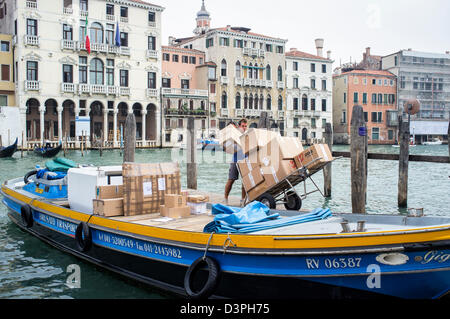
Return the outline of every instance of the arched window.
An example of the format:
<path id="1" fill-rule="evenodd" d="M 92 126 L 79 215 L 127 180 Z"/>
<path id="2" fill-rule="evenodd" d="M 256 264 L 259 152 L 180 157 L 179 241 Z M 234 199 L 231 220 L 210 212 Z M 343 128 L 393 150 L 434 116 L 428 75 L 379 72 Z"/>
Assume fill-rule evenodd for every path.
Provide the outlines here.
<path id="1" fill-rule="evenodd" d="M 225 59 L 223 59 L 221 63 L 221 76 L 227 76 L 227 63 Z"/>
<path id="2" fill-rule="evenodd" d="M 280 65 L 278 68 L 278 80 L 279 82 L 283 81 L 283 75 L 282 68 Z"/>
<path id="3" fill-rule="evenodd" d="M 250 63 L 248 69 L 248 78 L 251 79 L 253 78 L 253 67 L 252 63 Z"/>
<path id="4" fill-rule="evenodd" d="M 240 93 L 238 93 L 236 94 L 235 107 L 236 109 L 240 109 L 241 107 L 241 97 Z"/>
<path id="5" fill-rule="evenodd" d="M 270 81 L 271 79 L 271 69 L 270 65 L 267 65 L 266 70 L 266 80 Z"/>
<path id="6" fill-rule="evenodd" d="M 271 97 L 272 96 L 268 95 L 267 100 L 267 110 L 271 110 L 272 100 L 271 101 Z"/>
<path id="7" fill-rule="evenodd" d="M 261 93 L 259 101 L 259 109 L 263 110 L 261 109 L 263 109 L 264 99 L 263 95 Z"/>
<path id="8" fill-rule="evenodd" d="M 249 96 L 249 109 L 253 109 L 253 96 L 251 93 Z"/>
<path id="9" fill-rule="evenodd" d="M 222 99 L 221 103 L 222 101 L 221 106 L 223 108 L 227 108 L 227 93 L 224 91 L 222 94 Z"/>
<path id="10" fill-rule="evenodd" d="M 308 98 L 306 94 L 303 94 L 302 99 L 302 110 L 308 110 Z"/>
<path id="11" fill-rule="evenodd" d="M 103 28 L 101 24 L 96 22 L 93 22 L 90 28 L 90 41 L 93 43 L 103 43 Z"/>
<path id="12" fill-rule="evenodd" d="M 255 68 L 253 70 L 254 77 L 252 78 L 258 79 L 258 64 L 255 64 Z"/>
<path id="13" fill-rule="evenodd" d="M 283 110 L 283 99 L 281 95 L 280 95 L 278 99 L 278 110 Z"/>
<path id="14" fill-rule="evenodd" d="M 238 79 L 242 78 L 241 77 L 241 65 L 239 61 L 237 61 L 235 67 L 235 77 Z"/>
<path id="15" fill-rule="evenodd" d="M 254 108 L 257 109 L 258 109 L 259 103 L 259 99 L 257 94 L 255 94 L 254 101 Z"/>
<path id="16" fill-rule="evenodd" d="M 90 84 L 104 85 L 104 66 L 103 62 L 99 59 L 95 58 L 91 60 L 90 65 Z"/>
<path id="17" fill-rule="evenodd" d="M 244 109 L 247 109 L 248 107 L 248 97 L 246 93 L 245 92 L 244 99 Z"/>

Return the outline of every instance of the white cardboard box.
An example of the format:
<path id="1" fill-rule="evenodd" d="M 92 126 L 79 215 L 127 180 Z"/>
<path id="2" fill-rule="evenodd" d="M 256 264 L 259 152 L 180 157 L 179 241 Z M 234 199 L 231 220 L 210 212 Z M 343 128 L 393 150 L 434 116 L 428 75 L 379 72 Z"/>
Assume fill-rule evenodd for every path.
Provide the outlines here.
<path id="1" fill-rule="evenodd" d="M 190 207 L 191 211 L 191 215 L 207 214 L 207 203 L 195 203 L 187 202 L 187 205 Z"/>

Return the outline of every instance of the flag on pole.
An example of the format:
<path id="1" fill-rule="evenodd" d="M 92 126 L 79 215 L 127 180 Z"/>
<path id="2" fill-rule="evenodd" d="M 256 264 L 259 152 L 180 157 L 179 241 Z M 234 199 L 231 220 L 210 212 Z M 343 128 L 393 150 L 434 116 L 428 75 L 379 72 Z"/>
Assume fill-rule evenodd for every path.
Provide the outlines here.
<path id="1" fill-rule="evenodd" d="M 121 40 L 120 36 L 119 23 L 117 22 L 116 28 L 115 41 L 115 45 L 119 47 L 121 46 Z"/>
<path id="2" fill-rule="evenodd" d="M 89 55 L 91 51 L 90 37 L 89 39 L 88 28 L 88 19 L 86 16 L 85 33 L 85 48 L 87 51 Z"/>

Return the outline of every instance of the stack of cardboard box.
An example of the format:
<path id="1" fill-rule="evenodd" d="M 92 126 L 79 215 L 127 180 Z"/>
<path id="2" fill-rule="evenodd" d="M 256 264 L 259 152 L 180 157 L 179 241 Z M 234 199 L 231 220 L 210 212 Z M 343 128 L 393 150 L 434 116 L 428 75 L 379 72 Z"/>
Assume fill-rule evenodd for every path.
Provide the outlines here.
<path id="1" fill-rule="evenodd" d="M 296 137 L 283 137 L 278 133 L 262 129 L 249 129 L 244 135 L 232 125 L 230 125 L 221 131 L 220 140 L 226 152 L 234 154 L 238 148 L 245 154 L 246 158 L 237 162 L 242 179 L 243 184 L 248 196 L 249 201 L 253 201 L 271 188 L 290 175 L 296 173 L 297 169 L 305 167 L 310 170 L 318 170 L 333 159 L 330 150 L 326 144 L 320 144 L 312 145 L 309 149 L 304 150 L 300 139 Z"/>
<path id="2" fill-rule="evenodd" d="M 180 171 L 178 163 L 147 163 L 143 164 L 133 163 L 123 163 L 123 178 L 124 215 L 127 216 L 156 213 L 160 211 L 160 206 L 165 204 L 165 194 L 181 195 L 181 190 Z"/>
<path id="3" fill-rule="evenodd" d="M 160 208 L 161 216 L 172 218 L 180 218 L 187 217 L 191 214 L 191 210 L 187 203 L 187 194 L 165 194 L 165 201 L 164 205 L 161 205 Z"/>
<path id="4" fill-rule="evenodd" d="M 193 215 L 203 214 L 207 213 L 207 203 L 209 200 L 209 196 L 203 195 L 189 195 L 187 205 L 190 207 L 192 216 Z"/>
<path id="5" fill-rule="evenodd" d="M 277 184 L 283 179 L 295 172 L 297 168 L 294 161 L 294 157 L 303 151 L 302 144 L 298 138 L 288 137 L 282 137 L 277 133 L 265 130 L 257 129 L 250 129 L 247 133 L 241 136 L 241 144 L 243 147 L 243 151 L 246 156 L 244 160 L 238 161 L 238 165 L 242 178 L 244 187 L 248 195 L 250 202 L 260 196 L 269 189 Z"/>
<path id="6" fill-rule="evenodd" d="M 93 200 L 93 205 L 94 215 L 97 215 L 107 217 L 123 216 L 124 212 L 123 207 L 123 185 L 109 185 L 107 186 L 98 186 L 96 189 L 96 199 Z"/>

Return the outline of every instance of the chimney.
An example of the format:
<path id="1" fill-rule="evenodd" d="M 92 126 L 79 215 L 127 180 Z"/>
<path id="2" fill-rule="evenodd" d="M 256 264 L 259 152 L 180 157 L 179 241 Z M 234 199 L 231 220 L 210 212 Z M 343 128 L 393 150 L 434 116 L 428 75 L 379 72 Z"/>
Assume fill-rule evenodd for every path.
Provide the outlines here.
<path id="1" fill-rule="evenodd" d="M 317 50 L 317 56 L 318 56 L 322 57 L 323 55 L 323 48 L 324 40 L 322 39 L 316 39 L 315 42 Z"/>
<path id="2" fill-rule="evenodd" d="M 175 39 L 175 37 L 171 36 L 169 36 L 168 43 L 169 47 L 170 46 L 174 45 Z"/>
<path id="3" fill-rule="evenodd" d="M 229 31 L 231 30 L 231 25 L 227 25 L 226 30 Z"/>
<path id="4" fill-rule="evenodd" d="M 371 48 L 369 47 L 367 47 L 366 50 L 366 56 L 369 57 L 370 56 L 370 52 Z"/>
<path id="5" fill-rule="evenodd" d="M 329 51 L 331 50 L 327 51 L 327 59 L 331 60 L 331 51 Z"/>

